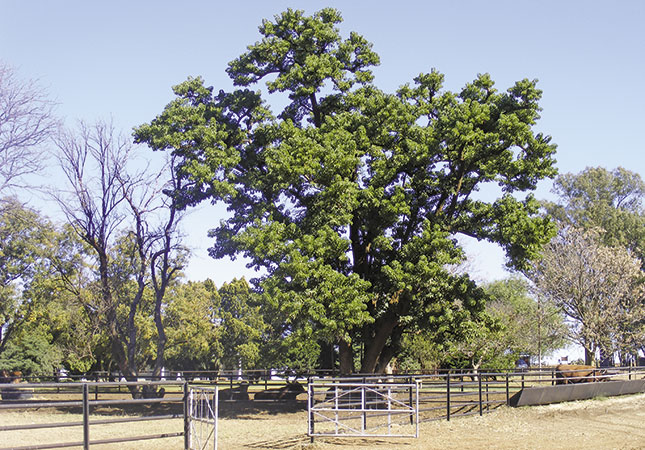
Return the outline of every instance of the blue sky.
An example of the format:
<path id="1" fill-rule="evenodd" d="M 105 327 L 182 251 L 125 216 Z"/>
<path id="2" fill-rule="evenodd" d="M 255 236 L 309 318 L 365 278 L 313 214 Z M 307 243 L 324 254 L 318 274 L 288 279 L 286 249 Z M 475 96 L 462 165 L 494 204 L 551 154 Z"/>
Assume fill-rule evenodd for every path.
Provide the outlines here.
<path id="1" fill-rule="evenodd" d="M 355 30 L 373 43 L 382 63 L 375 71 L 377 85 L 391 92 L 420 73 L 435 68 L 446 75 L 446 88 L 456 90 L 480 73 L 489 73 L 502 91 L 521 78 L 539 79 L 539 87 L 544 91 L 542 119 L 536 129 L 552 136 L 558 147 L 557 164 L 561 172 L 578 172 L 589 166 L 624 167 L 645 175 L 645 2 L 639 1 L 478 1 L 297 1 L 133 1 L 0 0 L 0 59 L 17 68 L 21 78 L 36 78 L 59 104 L 58 113 L 72 126 L 77 119 L 89 121 L 111 117 L 118 128 L 129 134 L 133 127 L 153 119 L 172 98 L 171 86 L 191 76 L 201 76 L 216 89 L 231 89 L 231 83 L 224 71 L 227 63 L 260 38 L 257 28 L 263 18 L 271 18 L 288 7 L 314 12 L 328 5 L 339 9 L 344 16 L 343 35 Z M 209 243 L 206 231 L 217 224 L 225 212 L 220 207 L 204 205 L 187 218 L 186 230 L 194 255 L 186 274 L 190 279 L 212 278 L 218 285 L 237 276 L 250 274 L 242 262 L 214 261 L 205 253 Z M 469 244 L 477 278 L 488 279 L 504 277 L 502 253 L 489 245 Z M 541 183 L 536 196 L 543 199 L 549 195 L 550 183 Z"/>

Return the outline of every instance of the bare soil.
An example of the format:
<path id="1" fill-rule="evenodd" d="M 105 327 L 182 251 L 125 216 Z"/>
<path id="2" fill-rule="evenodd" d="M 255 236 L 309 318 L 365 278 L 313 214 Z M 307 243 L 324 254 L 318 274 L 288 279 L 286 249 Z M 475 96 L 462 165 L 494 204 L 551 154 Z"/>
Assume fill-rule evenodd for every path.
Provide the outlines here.
<path id="1" fill-rule="evenodd" d="M 592 400 L 545 406 L 518 408 L 501 408 L 482 417 L 472 416 L 421 424 L 419 439 L 369 438 L 317 438 L 313 444 L 306 435 L 307 421 L 306 411 L 253 410 L 222 414 L 219 423 L 219 449 L 298 449 L 303 450 L 338 449 L 486 449 L 490 448 L 501 449 L 645 449 L 645 393 L 640 395 Z M 61 428 L 53 430 L 11 431 L 0 432 L 0 448 L 48 442 L 78 441 L 82 430 L 78 428 Z M 98 426 L 92 429 L 92 439 L 181 431 L 183 426 L 181 419 L 166 421 Z M 78 415 L 40 411 L 32 412 L 15 412 L 1 411 L 0 425 L 81 420 Z M 97 446 L 91 448 L 104 449 L 178 449 L 183 447 L 183 437 L 160 440 Z"/>

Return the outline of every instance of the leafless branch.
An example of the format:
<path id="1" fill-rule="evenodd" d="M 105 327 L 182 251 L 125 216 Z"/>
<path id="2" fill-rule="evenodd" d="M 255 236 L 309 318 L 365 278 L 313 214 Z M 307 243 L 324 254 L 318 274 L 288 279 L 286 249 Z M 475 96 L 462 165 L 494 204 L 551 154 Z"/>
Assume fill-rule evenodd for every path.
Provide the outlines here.
<path id="1" fill-rule="evenodd" d="M 24 187 L 24 176 L 37 172 L 41 170 L 45 162 L 45 153 L 39 147 L 52 135 L 59 125 L 59 121 L 55 118 L 53 113 L 54 103 L 48 99 L 46 93 L 33 80 L 21 80 L 17 78 L 14 69 L 0 60 L 0 193 L 5 193 L 15 188 Z"/>

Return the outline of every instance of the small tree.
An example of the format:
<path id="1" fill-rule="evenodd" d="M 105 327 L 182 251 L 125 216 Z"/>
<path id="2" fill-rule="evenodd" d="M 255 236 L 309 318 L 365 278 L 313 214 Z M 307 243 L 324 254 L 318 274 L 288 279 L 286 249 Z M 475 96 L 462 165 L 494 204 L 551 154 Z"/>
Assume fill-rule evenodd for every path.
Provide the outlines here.
<path id="1" fill-rule="evenodd" d="M 217 313 L 221 329 L 222 363 L 223 367 L 231 369 L 240 367 L 244 369 L 254 368 L 260 359 L 261 339 L 264 334 L 266 326 L 260 312 L 260 307 L 254 299 L 246 279 L 235 279 L 228 283 L 224 283 L 219 289 L 220 304 Z"/>
<path id="2" fill-rule="evenodd" d="M 485 288 L 491 299 L 487 304 L 487 311 L 502 322 L 508 345 L 506 351 L 516 357 L 522 354 L 526 354 L 537 357 L 538 364 L 541 364 L 542 358 L 564 345 L 566 341 L 567 330 L 562 313 L 554 303 L 542 297 L 533 298 L 530 294 L 530 288 L 528 282 L 519 278 L 510 278 L 505 280 L 497 281 L 487 284 Z"/>
<path id="3" fill-rule="evenodd" d="M 166 298 L 167 307 L 164 312 L 164 325 L 167 335 L 166 357 L 168 366 L 176 370 L 211 370 L 222 367 L 222 332 L 219 319 L 217 318 L 220 301 L 219 293 L 211 280 L 200 282 L 175 283 L 171 286 Z"/>

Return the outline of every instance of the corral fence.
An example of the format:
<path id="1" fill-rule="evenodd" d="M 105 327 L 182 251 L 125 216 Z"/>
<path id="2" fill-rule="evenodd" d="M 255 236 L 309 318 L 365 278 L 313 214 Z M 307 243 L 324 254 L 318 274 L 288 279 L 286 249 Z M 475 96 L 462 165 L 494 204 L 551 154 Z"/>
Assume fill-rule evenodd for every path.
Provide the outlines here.
<path id="1" fill-rule="evenodd" d="M 411 409 L 414 403 L 416 410 L 410 416 L 420 423 L 472 415 L 482 415 L 495 410 L 502 406 L 511 406 L 518 394 L 525 390 L 555 386 L 563 382 L 553 367 L 519 371 L 448 371 L 431 374 L 397 375 L 360 375 L 347 378 L 325 378 L 311 377 L 309 391 L 309 436 L 323 435 L 318 429 L 325 423 L 328 433 L 335 435 L 356 435 L 363 436 L 374 435 L 372 431 L 365 431 L 358 426 L 350 426 L 343 422 L 343 414 L 348 415 L 346 410 L 355 408 L 353 418 L 374 415 L 388 418 L 388 413 L 369 406 L 370 396 L 375 397 L 381 408 L 387 408 L 387 403 L 377 397 L 389 386 L 407 386 L 408 397 L 398 391 L 393 398 L 405 404 Z M 573 373 L 567 380 L 568 384 L 599 383 L 608 386 L 612 382 L 632 383 L 645 378 L 645 367 L 614 367 L 597 369 L 590 373 Z M 351 398 L 347 407 L 340 400 L 337 405 L 333 403 L 335 399 Z M 357 404 L 362 396 L 369 400 L 367 405 Z M 402 417 L 406 409 L 394 413 Z M 334 395 L 334 389 L 340 389 L 340 395 Z M 622 388 L 616 392 L 631 393 Z M 343 383 L 347 385 L 346 394 L 342 387 Z M 376 422 L 376 429 L 384 424 Z M 415 386 L 413 398 L 411 386 Z"/>
<path id="2" fill-rule="evenodd" d="M 521 377 L 526 374 L 498 373 L 464 373 L 454 374 L 447 373 L 434 375 L 400 376 L 367 376 L 327 379 L 310 378 L 308 392 L 308 434 L 311 438 L 323 436 L 364 437 L 418 437 L 418 428 L 420 423 L 437 420 L 449 420 L 455 417 L 488 413 L 503 405 L 508 405 L 512 394 L 522 387 Z"/>
<path id="3" fill-rule="evenodd" d="M 544 391 L 565 393 L 583 390 L 604 396 L 645 391 L 645 367 L 617 367 L 597 369 L 590 373 L 568 377 L 566 386 L 558 386 L 563 380 L 558 378 L 554 367 L 535 370 L 473 372 L 463 371 L 446 371 L 429 374 L 382 375 L 360 375 L 344 378 L 315 375 L 306 378 L 301 374 L 275 374 L 267 370 L 264 377 L 246 377 L 241 373 L 223 375 L 219 372 L 202 373 L 181 379 L 131 382 L 124 381 L 41 383 L 18 382 L 0 385 L 0 410 L 67 409 L 73 413 L 66 422 L 18 424 L 0 423 L 0 448 L 9 445 L 2 433 L 70 427 L 69 437 L 79 436 L 74 442 L 52 443 L 53 439 L 31 441 L 47 443 L 18 447 L 23 450 L 89 446 L 153 439 L 175 438 L 179 444 L 183 436 L 184 448 L 214 448 L 217 444 L 217 413 L 224 404 L 236 408 L 235 404 L 272 407 L 271 402 L 281 408 L 285 405 L 308 409 L 310 423 L 308 431 L 311 437 L 331 433 L 335 435 L 389 436 L 414 434 L 420 423 L 494 411 L 501 406 L 512 404 L 512 399 L 534 397 Z M 124 437 L 121 431 L 136 427 L 123 427 L 114 433 L 100 433 L 101 426 L 139 422 L 160 421 L 174 418 L 177 431 L 158 424 L 159 433 Z M 157 398 L 127 399 L 135 386 L 153 393 L 165 388 L 165 394 Z M 129 417 L 117 417 L 115 411 L 128 409 Z M 301 391 L 284 390 L 288 387 L 299 387 Z M 144 415 L 140 413 L 144 404 L 148 410 Z M 307 392 L 299 386 L 309 383 Z M 259 396 L 260 392 L 273 395 Z"/>
<path id="4" fill-rule="evenodd" d="M 314 437 L 319 436 L 369 437 L 418 437 L 419 425 L 418 383 L 374 382 L 358 382 L 354 379 L 338 379 L 331 381 L 311 380 L 308 384 L 308 434 L 313 442 Z"/>
<path id="5" fill-rule="evenodd" d="M 41 429 L 71 428 L 69 436 L 78 436 L 77 441 L 55 442 L 47 438 L 47 443 L 6 447 L 4 439 L 0 439 L 0 450 L 16 449 L 29 450 L 76 447 L 87 449 L 91 446 L 183 437 L 185 449 L 217 448 L 217 387 L 191 387 L 187 382 L 167 381 L 111 382 L 24 383 L 0 385 L 0 410 L 16 410 L 23 411 L 49 409 L 62 410 L 82 415 L 81 420 L 13 425 L 0 425 L 0 436 L 5 432 L 30 431 Z M 123 436 L 95 439 L 91 435 L 101 427 L 119 424 L 172 420 L 176 423 L 178 419 L 183 419 L 183 429 L 169 430 L 162 433 Z M 158 391 L 163 387 L 165 392 L 158 398 L 123 398 L 130 395 L 129 389 L 136 388 Z M 129 409 L 127 417 L 116 417 L 110 408 Z M 120 427 L 119 434 L 128 428 Z"/>

